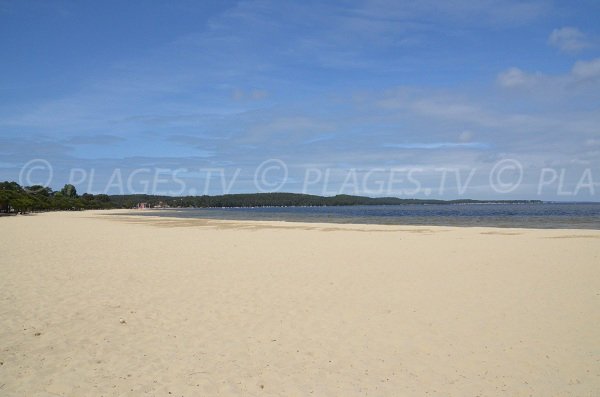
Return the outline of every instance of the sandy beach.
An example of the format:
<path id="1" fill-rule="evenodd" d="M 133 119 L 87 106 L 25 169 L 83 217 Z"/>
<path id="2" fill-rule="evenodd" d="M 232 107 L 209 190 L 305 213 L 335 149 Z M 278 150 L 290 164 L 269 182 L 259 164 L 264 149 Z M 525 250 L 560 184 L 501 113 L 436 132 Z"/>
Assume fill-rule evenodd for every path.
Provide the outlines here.
<path id="1" fill-rule="evenodd" d="M 73 213 L 64 212 L 0 218 L 0 396 L 561 396 L 600 396 L 600 231 L 346 225 L 192 220 L 120 216 L 90 211 Z"/>

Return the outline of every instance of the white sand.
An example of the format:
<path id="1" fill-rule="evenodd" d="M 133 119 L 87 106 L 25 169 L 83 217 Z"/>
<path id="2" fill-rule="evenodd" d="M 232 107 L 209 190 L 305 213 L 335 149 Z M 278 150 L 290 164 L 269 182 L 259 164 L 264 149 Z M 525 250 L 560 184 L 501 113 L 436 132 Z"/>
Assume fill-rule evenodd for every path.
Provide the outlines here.
<path id="1" fill-rule="evenodd" d="M 600 231 L 364 226 L 169 220 L 114 217 L 100 211 L 0 218 L 0 395 L 5 396 L 382 396 L 600 396 Z"/>

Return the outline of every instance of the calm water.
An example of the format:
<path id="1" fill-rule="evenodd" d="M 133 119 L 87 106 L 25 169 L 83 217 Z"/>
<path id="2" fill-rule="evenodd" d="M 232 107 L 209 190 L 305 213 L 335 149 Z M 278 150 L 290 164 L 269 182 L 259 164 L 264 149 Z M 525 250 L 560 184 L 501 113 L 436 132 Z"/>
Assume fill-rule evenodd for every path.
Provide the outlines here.
<path id="1" fill-rule="evenodd" d="M 544 203 L 542 204 L 493 204 L 425 205 L 373 206 L 305 207 L 232 208 L 180 209 L 163 209 L 146 212 L 131 212 L 137 215 L 143 215 L 188 218 L 198 218 L 236 220 L 253 220 L 342 223 L 405 225 L 475 226 L 546 228 L 567 228 L 600 229 L 600 203 Z"/>

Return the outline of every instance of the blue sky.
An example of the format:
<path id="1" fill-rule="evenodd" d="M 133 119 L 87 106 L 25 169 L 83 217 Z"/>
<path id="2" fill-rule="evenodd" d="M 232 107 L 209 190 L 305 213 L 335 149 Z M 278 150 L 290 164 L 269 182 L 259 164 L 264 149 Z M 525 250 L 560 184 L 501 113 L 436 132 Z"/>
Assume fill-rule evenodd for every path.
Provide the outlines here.
<path id="1" fill-rule="evenodd" d="M 406 195 L 406 174 L 391 189 L 377 190 L 378 182 L 390 182 L 392 170 L 416 169 L 422 189 L 412 192 L 414 197 L 533 198 L 564 200 L 600 200 L 600 2 L 594 1 L 387 1 L 302 2 L 282 1 L 0 1 L 0 180 L 18 180 L 26 174 L 32 183 L 48 179 L 40 170 L 23 173 L 23 165 L 40 158 L 52 165 L 51 186 L 58 187 L 70 180 L 82 191 L 118 193 L 147 192 L 189 194 L 257 191 L 256 169 L 273 158 L 285 163 L 285 175 L 274 169 L 268 177 L 282 180 L 277 190 L 321 194 Z M 521 165 L 523 177 L 519 188 L 502 194 L 490 187 L 490 174 L 499 160 L 514 159 Z M 157 175 L 168 175 L 156 186 L 148 188 L 148 178 L 155 180 Z M 445 170 L 450 170 L 443 189 L 438 189 Z M 318 182 L 306 183 L 308 173 Z"/>

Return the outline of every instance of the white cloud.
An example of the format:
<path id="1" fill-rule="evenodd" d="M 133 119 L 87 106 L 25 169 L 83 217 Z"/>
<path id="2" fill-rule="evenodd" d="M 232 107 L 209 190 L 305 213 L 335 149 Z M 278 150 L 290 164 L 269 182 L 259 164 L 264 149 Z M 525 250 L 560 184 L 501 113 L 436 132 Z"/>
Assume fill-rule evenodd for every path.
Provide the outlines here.
<path id="1" fill-rule="evenodd" d="M 439 15 L 452 22 L 457 22 L 463 25 L 467 23 L 472 26 L 481 24 L 502 26 L 523 24 L 530 22 L 547 14 L 551 11 L 552 7 L 548 2 L 541 0 L 528 0 L 524 1 L 510 0 L 481 0 L 477 1 L 461 0 L 440 1 L 436 0 L 409 1 L 389 0 L 369 0 L 356 12 L 365 17 L 385 21 L 392 19 L 401 20 L 426 16 L 431 18 Z"/>
<path id="2" fill-rule="evenodd" d="M 594 84 L 588 84 L 600 82 L 600 58 L 596 58 L 588 61 L 577 61 L 569 72 L 561 75 L 550 75 L 537 72 L 529 73 L 515 67 L 512 67 L 498 74 L 497 83 L 504 88 L 513 89 L 523 88 L 547 92 L 552 89 L 561 89 L 572 93 L 581 92 L 582 90 L 595 89 Z"/>
<path id="3" fill-rule="evenodd" d="M 236 101 L 240 101 L 249 99 L 252 100 L 260 100 L 265 99 L 268 95 L 267 91 L 263 90 L 255 89 L 249 91 L 245 91 L 241 89 L 237 88 L 232 91 L 232 98 Z"/>
<path id="4" fill-rule="evenodd" d="M 539 73 L 530 74 L 532 73 L 527 73 L 516 67 L 513 67 L 499 74 L 497 80 L 500 85 L 507 88 L 516 87 L 530 86 L 534 84 L 541 79 Z"/>
<path id="5" fill-rule="evenodd" d="M 471 131 L 465 130 L 459 134 L 459 141 L 464 143 L 469 142 L 472 140 L 472 135 Z"/>
<path id="6" fill-rule="evenodd" d="M 435 142 L 433 143 L 407 143 L 395 144 L 393 143 L 385 144 L 384 147 L 392 148 L 407 149 L 429 150 L 442 149 L 487 149 L 491 146 L 485 143 L 475 142 L 462 142 L 458 143 L 454 142 Z"/>
<path id="7" fill-rule="evenodd" d="M 549 44 L 558 48 L 562 51 L 574 53 L 580 51 L 585 48 L 590 46 L 590 45 L 585 34 L 578 29 L 573 27 L 565 27 L 553 30 L 548 39 Z"/>
<path id="8" fill-rule="evenodd" d="M 590 61 L 577 61 L 573 67 L 571 74 L 573 77 L 579 80 L 597 79 L 600 78 L 600 57 Z"/>
<path id="9" fill-rule="evenodd" d="M 587 140 L 586 139 L 585 145 L 589 147 L 591 147 L 600 146 L 600 139 L 597 139 L 591 138 Z"/>
<path id="10" fill-rule="evenodd" d="M 325 133 L 334 131 L 336 128 L 336 123 L 325 121 L 315 117 L 303 116 L 280 116 L 264 121 L 260 121 L 249 127 L 243 135 L 238 137 L 239 142 L 252 143 L 270 142 L 272 145 L 275 141 L 280 142 L 296 142 L 316 133 Z"/>

